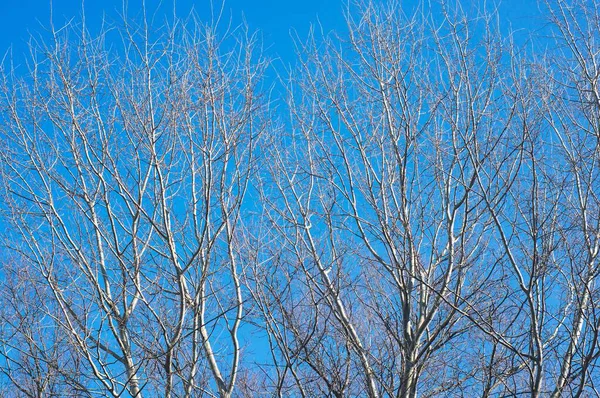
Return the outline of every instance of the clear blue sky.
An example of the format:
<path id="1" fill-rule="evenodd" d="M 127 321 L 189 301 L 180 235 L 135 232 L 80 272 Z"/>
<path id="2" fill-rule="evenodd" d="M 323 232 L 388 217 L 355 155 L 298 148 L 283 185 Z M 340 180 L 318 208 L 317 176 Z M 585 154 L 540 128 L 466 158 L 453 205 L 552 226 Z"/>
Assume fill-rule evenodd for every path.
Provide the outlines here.
<path id="1" fill-rule="evenodd" d="M 232 17 L 235 26 L 245 19 L 251 30 L 258 30 L 262 32 L 265 44 L 271 52 L 291 54 L 290 28 L 295 28 L 301 36 L 305 36 L 311 22 L 320 20 L 327 29 L 338 27 L 343 23 L 342 10 L 342 0 L 311 0 L 297 1 L 275 0 L 226 0 L 224 7 L 224 21 Z M 48 25 L 50 18 L 50 0 L 0 0 L 0 50 L 3 54 L 11 45 L 15 54 L 26 50 L 25 42 L 30 32 L 40 31 L 42 25 Z M 93 27 L 98 25 L 104 14 L 111 21 L 119 20 L 118 15 L 122 8 L 122 0 L 86 0 L 84 5 L 87 24 Z M 54 23 L 58 25 L 72 17 L 80 18 L 82 7 L 82 0 L 53 0 Z M 186 16 L 193 7 L 204 18 L 210 17 L 210 0 L 176 0 L 177 15 Z M 161 8 L 171 16 L 173 0 L 164 0 Z M 130 14 L 134 14 L 137 7 L 141 4 L 141 0 L 130 0 Z M 148 8 L 155 9 L 159 1 L 147 0 Z M 219 7 L 220 0 L 214 0 L 215 7 Z"/>
<path id="2" fill-rule="evenodd" d="M 269 53 L 281 56 L 287 61 L 291 61 L 293 52 L 291 45 L 290 29 L 295 29 L 301 38 L 305 36 L 309 26 L 318 19 L 327 31 L 343 27 L 342 9 L 347 0 L 306 0 L 302 1 L 284 0 L 225 0 L 225 15 L 233 18 L 234 23 L 238 23 L 243 15 L 252 30 L 259 29 L 263 34 L 265 44 L 269 49 Z M 26 51 L 25 43 L 31 32 L 39 31 L 42 25 L 48 25 L 50 18 L 50 0 L 0 0 L 0 51 L 2 55 L 11 45 L 15 55 Z M 540 0 L 500 0 L 500 16 L 504 26 L 508 23 L 515 29 L 530 28 L 541 24 L 538 4 Z M 98 25 L 104 13 L 112 21 L 118 20 L 118 13 L 121 9 L 122 0 L 85 0 L 85 11 L 88 24 L 93 27 Z M 53 0 L 54 20 L 57 25 L 72 17 L 80 18 L 82 7 L 82 0 Z M 177 9 L 180 16 L 187 14 L 192 6 L 203 16 L 210 16 L 210 0 L 177 0 Z M 162 9 L 172 11 L 173 0 L 165 0 Z M 484 0 L 463 0 L 464 5 L 482 4 Z M 131 9 L 141 4 L 141 0 L 129 0 Z M 159 1 L 147 0 L 150 8 L 156 7 Z M 403 4 L 409 7 L 417 0 L 404 0 Z M 218 4 L 221 0 L 213 0 Z"/>

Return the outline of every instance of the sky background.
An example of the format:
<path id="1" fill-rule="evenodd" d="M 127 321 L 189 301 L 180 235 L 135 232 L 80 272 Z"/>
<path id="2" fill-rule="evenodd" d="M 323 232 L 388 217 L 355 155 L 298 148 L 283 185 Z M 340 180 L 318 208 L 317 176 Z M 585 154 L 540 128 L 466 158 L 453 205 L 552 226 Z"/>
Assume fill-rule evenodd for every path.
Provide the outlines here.
<path id="1" fill-rule="evenodd" d="M 305 37 L 311 24 L 319 21 L 326 31 L 344 29 L 343 12 L 346 0 L 311 0 L 297 1 L 275 0 L 225 0 L 224 11 L 225 19 L 232 18 L 233 24 L 238 24 L 244 18 L 250 29 L 261 31 L 268 55 L 279 57 L 287 63 L 293 62 L 294 54 L 290 32 L 293 28 L 301 39 Z M 17 57 L 27 51 L 26 43 L 30 34 L 41 31 L 43 26 L 49 25 L 51 0 L 0 0 L 0 50 L 3 56 L 10 47 Z M 539 0 L 503 0 L 498 2 L 500 19 L 505 32 L 511 27 L 515 30 L 533 30 L 542 25 L 543 16 Z M 122 0 L 84 0 L 83 5 L 88 25 L 93 28 L 98 27 L 104 15 L 110 20 L 115 21 L 119 19 L 119 13 L 122 8 Z M 80 19 L 82 8 L 82 0 L 53 0 L 52 4 L 54 24 L 58 26 L 71 18 Z M 185 16 L 193 6 L 204 19 L 210 17 L 210 0 L 177 0 L 176 5 L 178 16 Z M 162 3 L 162 10 L 172 15 L 173 0 L 167 0 Z M 484 4 L 484 0 L 465 0 L 461 2 L 467 7 L 477 4 Z M 139 7 L 141 0 L 130 0 L 130 9 L 135 13 L 135 7 Z M 415 5 L 417 0 L 403 0 L 402 5 L 409 8 Z M 159 1 L 147 0 L 149 8 L 156 7 Z"/>

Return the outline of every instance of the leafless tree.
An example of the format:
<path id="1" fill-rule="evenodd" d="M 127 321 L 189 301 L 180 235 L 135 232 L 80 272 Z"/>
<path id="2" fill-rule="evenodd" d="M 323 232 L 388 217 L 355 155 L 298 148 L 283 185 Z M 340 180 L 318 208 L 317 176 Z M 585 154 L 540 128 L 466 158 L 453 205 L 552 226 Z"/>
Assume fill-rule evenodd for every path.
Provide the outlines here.
<path id="1" fill-rule="evenodd" d="M 232 396 L 240 365 L 240 332 L 246 299 L 240 277 L 244 265 L 239 257 L 238 232 L 242 208 L 253 169 L 256 142 L 266 124 L 259 89 L 265 62 L 254 50 L 256 38 L 239 28 L 224 34 L 194 18 L 171 20 L 156 30 L 151 18 L 142 16 L 138 25 L 128 18 L 92 37 L 84 24 L 49 29 L 49 37 L 31 42 L 31 54 L 27 73 L 5 66 L 2 76 L 2 176 L 5 219 L 10 222 L 5 239 L 13 254 L 4 268 L 3 369 L 14 388 L 29 396 L 68 395 L 98 395 Z"/>
<path id="2" fill-rule="evenodd" d="M 512 106 L 503 95 L 502 44 L 488 20 L 482 19 L 483 37 L 472 38 L 472 22 L 460 14 L 443 13 L 441 21 L 419 10 L 411 16 L 404 15 L 396 2 L 386 6 L 367 4 L 356 16 L 348 14 L 348 39 L 328 38 L 318 42 L 314 37 L 302 50 L 303 61 L 288 90 L 292 123 L 288 135 L 272 147 L 272 170 L 264 200 L 279 249 L 269 262 L 277 270 L 262 278 L 260 284 L 271 288 L 261 296 L 272 341 L 280 352 L 277 385 L 295 384 L 302 395 L 312 396 L 315 390 L 334 396 L 411 396 L 449 393 L 477 369 L 465 369 L 461 349 L 476 321 L 489 337 L 497 333 L 474 315 L 491 307 L 493 300 L 488 289 L 490 254 L 488 233 L 494 223 L 484 199 L 487 186 L 478 183 L 478 175 L 492 163 L 495 149 L 509 139 L 504 134 L 512 120 Z"/>

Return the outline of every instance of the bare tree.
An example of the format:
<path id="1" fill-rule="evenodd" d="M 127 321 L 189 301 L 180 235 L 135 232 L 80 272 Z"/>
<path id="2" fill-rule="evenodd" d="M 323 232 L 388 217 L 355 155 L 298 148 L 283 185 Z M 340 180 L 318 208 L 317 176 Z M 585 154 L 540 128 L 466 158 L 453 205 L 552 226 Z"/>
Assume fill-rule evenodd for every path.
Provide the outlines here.
<path id="1" fill-rule="evenodd" d="M 557 361 L 553 379 L 552 397 L 568 394 L 575 396 L 600 395 L 597 382 L 599 375 L 596 363 L 600 355 L 598 309 L 599 300 L 598 279 L 600 267 L 600 183 L 598 166 L 600 161 L 600 21 L 598 1 L 576 1 L 569 3 L 560 1 L 549 9 L 557 50 L 549 71 L 553 83 L 550 87 L 547 116 L 551 134 L 556 138 L 557 153 L 565 175 L 566 185 L 564 200 L 559 202 L 559 211 L 567 216 L 563 231 L 563 237 L 565 244 L 562 272 L 565 273 L 564 294 L 566 305 L 564 320 L 556 332 L 558 336 L 551 356 Z"/>
<path id="2" fill-rule="evenodd" d="M 126 18 L 120 26 L 103 28 L 99 36 L 91 36 L 84 24 L 49 29 L 49 39 L 34 41 L 27 74 L 8 68 L 2 73 L 2 177 L 6 215 L 10 223 L 6 243 L 13 251 L 17 278 L 6 277 L 3 299 L 14 307 L 4 315 L 4 370 L 14 386 L 27 395 L 45 396 L 77 384 L 72 395 L 123 395 L 232 396 L 240 364 L 241 345 L 239 332 L 244 316 L 245 297 L 240 277 L 242 270 L 237 242 L 242 209 L 254 163 L 254 148 L 265 123 L 258 89 L 265 63 L 254 51 L 255 38 L 240 29 L 218 35 L 214 26 L 203 25 L 193 15 L 184 20 L 174 19 L 155 31 L 150 18 L 142 17 L 139 25 Z M 27 364 L 31 369 L 12 371 Z"/>
<path id="3" fill-rule="evenodd" d="M 280 251 L 271 255 L 276 277 L 259 279 L 270 288 L 261 298 L 270 335 L 280 353 L 277 385 L 296 384 L 301 394 L 311 396 L 314 389 L 336 396 L 411 396 L 443 394 L 458 388 L 462 379 L 474 376 L 459 357 L 465 355 L 454 347 L 464 344 L 475 322 L 490 337 L 497 333 L 475 315 L 493 305 L 488 286 L 489 236 L 493 220 L 484 202 L 486 186 L 477 183 L 479 174 L 493 162 L 493 150 L 507 140 L 505 132 L 512 119 L 512 106 L 503 95 L 502 58 L 504 49 L 489 20 L 479 21 L 485 32 L 481 38 L 472 38 L 472 22 L 461 14 L 444 13 L 441 20 L 426 15 L 421 8 L 411 16 L 404 15 L 396 2 L 384 7 L 367 3 L 355 19 L 355 13 L 348 14 L 348 38 L 314 39 L 303 48 L 301 69 L 291 80 L 289 91 L 291 119 L 290 134 L 272 146 L 272 169 L 264 200 Z"/>

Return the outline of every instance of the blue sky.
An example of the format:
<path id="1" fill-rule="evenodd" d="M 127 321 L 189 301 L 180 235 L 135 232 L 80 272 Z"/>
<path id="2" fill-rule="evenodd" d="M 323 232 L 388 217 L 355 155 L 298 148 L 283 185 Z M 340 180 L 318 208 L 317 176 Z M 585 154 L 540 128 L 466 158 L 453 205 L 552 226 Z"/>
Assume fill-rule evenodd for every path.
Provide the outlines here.
<path id="1" fill-rule="evenodd" d="M 292 41 L 290 37 L 290 30 L 295 28 L 300 38 L 305 37 L 311 23 L 319 21 L 326 31 L 344 28 L 342 12 L 346 0 L 311 0 L 297 1 L 275 0 L 225 0 L 224 14 L 227 18 L 232 17 L 235 25 L 244 17 L 251 30 L 261 30 L 269 55 L 281 56 L 285 61 L 291 61 L 293 57 Z M 50 0 L 0 0 L 0 50 L 3 55 L 11 45 L 15 55 L 26 52 L 26 43 L 30 32 L 37 32 L 50 22 Z M 501 21 L 506 28 L 509 24 L 515 29 L 530 29 L 541 24 L 540 12 L 538 6 L 539 0 L 501 0 L 499 8 Z M 84 6 L 88 24 L 93 27 L 99 24 L 104 14 L 110 20 L 117 20 L 121 8 L 122 0 L 86 0 Z M 57 25 L 73 17 L 80 18 L 82 7 L 82 0 L 53 0 L 54 20 Z M 177 0 L 177 9 L 180 16 L 185 15 L 193 7 L 203 16 L 210 15 L 210 0 Z M 463 4 L 468 7 L 477 4 L 484 4 L 483 0 L 463 0 Z M 162 7 L 165 11 L 172 10 L 173 0 L 165 0 Z M 131 9 L 141 4 L 141 0 L 130 0 Z M 404 0 L 403 4 L 408 7 L 413 6 L 416 0 Z M 159 1 L 146 0 L 150 7 L 156 7 Z"/>
<path id="2" fill-rule="evenodd" d="M 342 2 L 338 0 L 310 0 L 300 1 L 256 0 L 251 1 L 237 0 L 226 0 L 224 7 L 223 20 L 228 21 L 231 17 L 235 26 L 244 19 L 252 30 L 261 30 L 265 44 L 270 52 L 285 56 L 292 53 L 291 48 L 290 29 L 295 28 L 301 37 L 305 36 L 311 23 L 320 20 L 327 30 L 343 26 Z M 0 51 L 5 52 L 11 45 L 16 55 L 26 50 L 25 44 L 30 32 L 37 32 L 50 22 L 50 0 L 0 0 Z M 117 20 L 122 7 L 122 0 L 91 1 L 87 0 L 84 5 L 87 23 L 93 27 L 98 25 L 105 14 L 109 20 Z M 80 18 L 82 7 L 82 0 L 53 0 L 54 23 L 58 25 L 72 17 Z M 178 16 L 185 16 L 193 7 L 204 18 L 210 17 L 210 0 L 195 1 L 191 0 L 177 0 L 176 5 Z M 173 0 L 166 0 L 161 7 L 166 12 L 172 13 Z M 141 0 L 131 0 L 129 8 L 135 12 L 134 5 L 139 6 Z M 149 8 L 155 8 L 159 1 L 148 0 Z M 219 0 L 215 0 L 215 7 L 220 7 Z"/>

